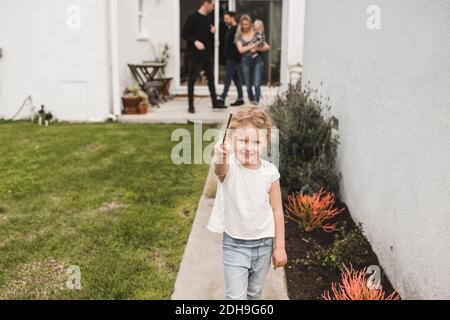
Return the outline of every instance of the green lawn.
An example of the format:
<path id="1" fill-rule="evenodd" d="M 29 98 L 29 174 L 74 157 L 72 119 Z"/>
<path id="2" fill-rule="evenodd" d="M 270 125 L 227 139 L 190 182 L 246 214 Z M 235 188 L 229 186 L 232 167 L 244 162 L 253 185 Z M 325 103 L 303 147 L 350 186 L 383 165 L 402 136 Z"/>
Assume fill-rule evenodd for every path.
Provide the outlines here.
<path id="1" fill-rule="evenodd" d="M 171 149 L 177 143 L 169 141 L 173 129 L 183 127 L 193 132 L 192 126 L 101 124 L 58 124 L 47 128 L 23 122 L 15 123 L 0 123 L 0 299 L 170 299 L 179 266 L 208 170 L 207 165 L 173 165 L 170 159 Z M 77 264 L 81 270 L 81 290 L 66 289 L 66 267 Z"/>

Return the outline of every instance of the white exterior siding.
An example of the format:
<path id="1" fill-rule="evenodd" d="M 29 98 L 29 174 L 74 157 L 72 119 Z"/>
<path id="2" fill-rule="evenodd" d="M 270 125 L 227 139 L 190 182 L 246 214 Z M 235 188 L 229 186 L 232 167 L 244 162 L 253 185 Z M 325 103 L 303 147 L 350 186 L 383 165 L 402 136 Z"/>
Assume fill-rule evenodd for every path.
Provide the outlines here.
<path id="1" fill-rule="evenodd" d="M 320 94 L 330 98 L 333 112 L 340 122 L 341 145 L 339 149 L 339 169 L 343 175 L 342 187 L 344 200 L 355 218 L 362 223 L 372 245 L 395 288 L 406 298 L 450 298 L 450 185 L 450 105 L 450 1 L 403 0 L 399 1 L 381 0 L 376 1 L 358 0 L 333 1 L 329 0 L 309 0 L 306 7 L 305 62 L 305 82 L 311 81 L 311 86 L 320 90 Z M 366 27 L 366 8 L 374 3 L 381 8 L 381 30 L 371 31 Z"/>
<path id="2" fill-rule="evenodd" d="M 44 104 L 59 120 L 84 121 L 105 119 L 110 111 L 111 105 L 111 95 L 109 51 L 108 0 L 43 0 L 37 1 L 17 0 L 15 1 L 0 1 L 0 45 L 3 49 L 3 56 L 0 60 L 0 115 L 8 119 L 17 111 L 25 97 L 31 94 L 37 106 Z M 77 30 L 69 30 L 66 23 L 69 16 L 66 9 L 71 5 L 77 5 L 81 10 L 81 28 Z M 28 116 L 28 111 L 24 110 L 22 117 Z"/>

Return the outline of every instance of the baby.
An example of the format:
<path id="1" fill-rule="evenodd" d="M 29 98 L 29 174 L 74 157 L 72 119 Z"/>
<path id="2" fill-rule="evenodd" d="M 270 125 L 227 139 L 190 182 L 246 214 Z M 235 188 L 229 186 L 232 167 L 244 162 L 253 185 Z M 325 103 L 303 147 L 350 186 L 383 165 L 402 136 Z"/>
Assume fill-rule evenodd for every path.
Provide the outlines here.
<path id="1" fill-rule="evenodd" d="M 256 45 L 258 47 L 263 47 L 266 42 L 265 31 L 264 23 L 260 20 L 255 20 L 254 24 L 254 28 L 255 34 L 253 41 L 252 39 L 252 44 Z M 260 54 L 256 53 L 255 52 L 252 56 L 252 58 L 256 58 Z"/>

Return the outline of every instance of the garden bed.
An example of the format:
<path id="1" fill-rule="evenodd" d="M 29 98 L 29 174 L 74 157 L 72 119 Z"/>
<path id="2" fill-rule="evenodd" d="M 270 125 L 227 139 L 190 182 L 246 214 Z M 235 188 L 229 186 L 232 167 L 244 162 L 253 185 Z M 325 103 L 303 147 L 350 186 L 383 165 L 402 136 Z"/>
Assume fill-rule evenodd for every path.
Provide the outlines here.
<path id="1" fill-rule="evenodd" d="M 335 242 L 335 237 L 340 231 L 329 233 L 319 230 L 311 232 L 307 232 L 291 220 L 287 220 L 286 225 L 286 247 L 288 258 L 288 263 L 285 268 L 286 270 L 288 293 L 290 300 L 323 300 L 322 294 L 326 291 L 331 290 L 331 286 L 332 282 L 341 283 L 341 271 L 334 267 L 314 265 L 317 259 L 307 257 L 312 255 L 319 250 L 329 250 Z M 371 248 L 370 244 L 361 233 L 360 229 L 355 225 L 345 204 L 338 204 L 337 208 L 344 208 L 344 211 L 336 216 L 331 222 L 337 222 L 347 235 L 352 234 L 359 240 L 351 241 L 356 248 L 358 254 L 348 260 L 356 270 L 361 270 L 372 265 L 379 266 L 378 258 Z M 392 285 L 380 266 L 381 272 L 381 284 L 388 296 L 393 290 Z M 334 261 L 334 259 L 339 257 L 328 256 L 327 259 Z M 354 247 L 346 249 L 354 250 Z M 323 260 L 322 263 L 327 264 Z"/>
<path id="2" fill-rule="evenodd" d="M 326 299 L 375 300 L 396 299 L 400 298 L 396 293 L 391 295 L 393 289 L 379 264 L 377 257 L 363 233 L 362 227 L 354 223 L 346 205 L 340 202 L 340 181 L 342 177 L 336 162 L 340 140 L 338 128 L 329 103 L 330 99 L 322 96 L 318 91 L 309 87 L 309 83 L 304 85 L 300 82 L 295 85 L 289 86 L 287 91 L 279 95 L 269 109 L 273 122 L 279 130 L 279 152 L 282 156 L 279 163 L 286 218 L 286 249 L 288 257 L 286 268 L 288 293 L 291 300 L 319 300 Z"/>

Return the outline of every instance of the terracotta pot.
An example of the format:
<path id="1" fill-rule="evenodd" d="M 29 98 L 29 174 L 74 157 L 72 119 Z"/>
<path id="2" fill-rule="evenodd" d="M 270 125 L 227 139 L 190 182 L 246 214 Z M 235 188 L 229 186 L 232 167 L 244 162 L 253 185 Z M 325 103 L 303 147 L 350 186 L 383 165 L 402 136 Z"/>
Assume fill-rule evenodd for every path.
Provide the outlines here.
<path id="1" fill-rule="evenodd" d="M 144 102 L 142 102 L 139 104 L 138 111 L 139 109 L 139 114 L 147 114 L 148 110 L 148 104 Z"/>
<path id="2" fill-rule="evenodd" d="M 122 97 L 122 101 L 124 108 L 124 113 L 127 114 L 138 114 L 139 112 L 139 106 L 142 101 L 142 98 L 140 97 Z"/>

